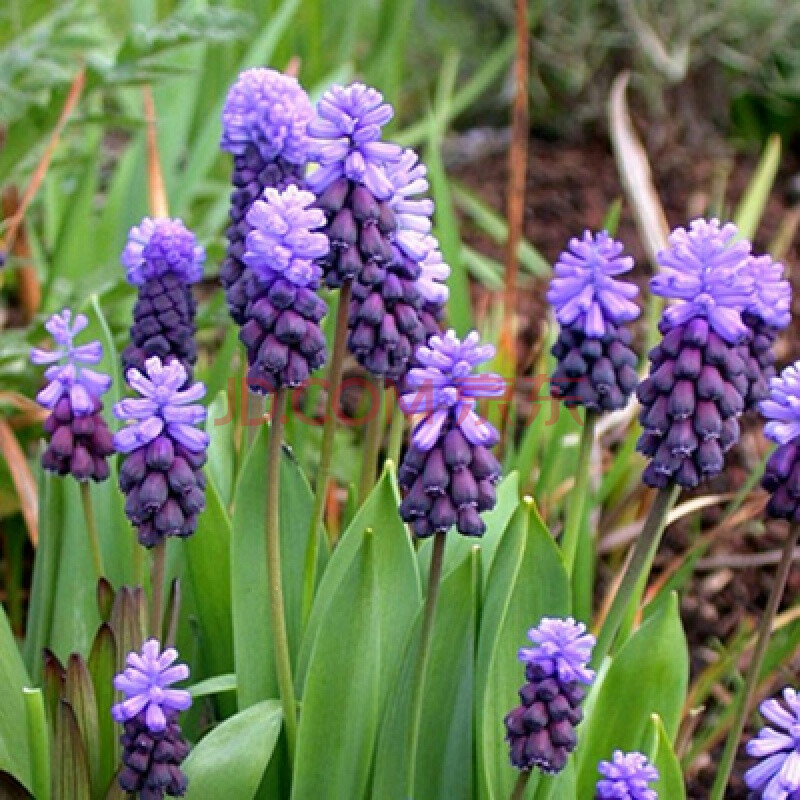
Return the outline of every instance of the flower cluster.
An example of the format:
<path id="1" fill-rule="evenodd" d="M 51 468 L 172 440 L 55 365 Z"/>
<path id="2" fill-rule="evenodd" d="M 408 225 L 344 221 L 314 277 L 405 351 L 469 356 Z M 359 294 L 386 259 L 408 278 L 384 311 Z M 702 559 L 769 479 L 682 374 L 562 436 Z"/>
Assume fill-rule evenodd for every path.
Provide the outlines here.
<path id="1" fill-rule="evenodd" d="M 126 495 L 125 512 L 136 527 L 140 544 L 151 548 L 168 536 L 186 537 L 195 532 L 198 514 L 205 508 L 205 477 L 201 468 L 205 462 L 209 435 L 194 426 L 206 419 L 206 409 L 195 402 L 205 395 L 205 387 L 199 383 L 187 385 L 187 373 L 178 360 L 164 365 L 157 356 L 146 360 L 144 373 L 132 367 L 127 374 L 128 383 L 142 397 L 124 399 L 115 405 L 114 413 L 117 418 L 131 423 L 115 434 L 114 442 L 118 451 L 127 454 L 120 470 L 120 487 Z"/>
<path id="2" fill-rule="evenodd" d="M 132 367 L 141 370 L 149 357 L 156 356 L 163 361 L 177 359 L 183 366 L 190 378 L 197 354 L 194 319 L 196 306 L 190 286 L 201 279 L 205 252 L 197 242 L 195 235 L 178 219 L 161 218 L 153 219 L 146 217 L 139 225 L 132 228 L 121 257 L 129 282 L 138 288 L 138 294 L 133 313 L 133 323 L 130 330 L 130 343 L 122 353 L 123 366 L 125 370 Z"/>
<path id="3" fill-rule="evenodd" d="M 665 308 L 660 325 L 663 340 L 649 355 L 651 365 L 649 377 L 639 385 L 637 392 L 642 405 L 640 418 L 644 431 L 638 446 L 651 460 L 643 476 L 649 486 L 664 487 L 671 481 L 690 489 L 723 470 L 725 452 L 739 439 L 738 418 L 745 408 L 745 400 L 750 384 L 740 346 L 747 341 L 749 331 L 741 316 L 753 293 L 753 278 L 749 272 L 750 244 L 736 239 L 737 229 L 731 224 L 721 226 L 717 220 L 695 220 L 688 231 L 679 227 L 670 235 L 670 247 L 658 256 L 664 271 L 650 281 L 655 293 L 679 301 Z"/>
<path id="4" fill-rule="evenodd" d="M 179 653 L 173 648 L 167 648 L 162 653 L 160 643 L 155 639 L 150 639 L 143 645 L 141 653 L 134 652 L 128 653 L 126 669 L 114 678 L 114 687 L 125 694 L 125 700 L 113 706 L 112 715 L 115 721 L 123 725 L 121 738 L 123 767 L 118 778 L 120 787 L 126 792 L 137 793 L 142 800 L 162 800 L 165 794 L 172 796 L 183 796 L 189 782 L 179 767 L 189 753 L 189 747 L 178 724 L 178 714 L 191 706 L 191 696 L 187 690 L 171 688 L 174 683 L 188 679 L 189 668 L 182 664 L 175 664 Z"/>
<path id="5" fill-rule="evenodd" d="M 800 361 L 786 368 L 779 376 L 771 378 L 769 397 L 760 404 L 760 411 L 767 421 L 764 429 L 765 435 L 778 445 L 768 460 L 763 480 L 763 486 L 771 494 L 766 511 L 772 517 L 800 521 Z"/>
<path id="6" fill-rule="evenodd" d="M 499 397 L 506 391 L 503 379 L 493 374 L 473 375 L 474 367 L 494 356 L 494 348 L 489 345 L 480 346 L 478 334 L 473 332 L 462 341 L 451 330 L 444 334 L 432 336 L 427 346 L 419 347 L 415 356 L 419 366 L 409 370 L 406 382 L 407 391 L 399 400 L 404 413 L 422 415 L 414 430 L 411 444 L 403 460 L 398 475 L 400 486 L 406 493 L 400 507 L 401 515 L 419 538 L 446 531 L 454 525 L 463 535 L 480 536 L 485 532 L 485 525 L 479 513 L 495 507 L 495 484 L 500 476 L 500 465 L 489 449 L 498 442 L 498 433 L 475 409 L 477 398 Z"/>
<path id="7" fill-rule="evenodd" d="M 319 322 L 328 309 L 317 293 L 322 272 L 314 261 L 328 253 L 328 237 L 318 231 L 326 222 L 320 209 L 312 208 L 315 195 L 291 185 L 283 191 L 267 189 L 262 200 L 255 202 L 246 216 L 251 229 L 247 236 L 243 259 L 249 270 L 245 315 L 240 337 L 246 348 L 249 362 L 248 380 L 251 390 L 268 394 L 279 388 L 297 386 L 305 382 L 313 370 L 322 366 L 326 357 L 326 344 Z"/>
<path id="8" fill-rule="evenodd" d="M 397 381 L 405 375 L 416 347 L 425 341 L 425 327 L 420 317 L 426 302 L 421 283 L 422 263 L 431 253 L 433 239 L 429 236 L 433 203 L 422 195 L 428 188 L 425 171 L 414 152 L 380 140 L 382 126 L 391 118 L 393 111 L 377 91 L 357 83 L 346 87 L 334 87 L 324 95 L 318 106 L 318 117 L 308 128 L 313 139 L 312 156 L 321 165 L 308 179 L 309 186 L 318 193 L 318 206 L 326 213 L 330 252 L 320 262 L 330 288 L 352 283 L 352 298 L 348 311 L 349 349 L 369 372 L 380 377 Z"/>
<path id="9" fill-rule="evenodd" d="M 651 783 L 659 781 L 659 772 L 643 754 L 636 752 L 624 753 L 618 750 L 613 753 L 612 761 L 601 761 L 598 769 L 603 778 L 597 782 L 595 800 L 659 800 L 656 791 L 650 787 Z"/>
<path id="10" fill-rule="evenodd" d="M 114 451 L 112 436 L 102 415 L 102 397 L 111 386 L 110 377 L 90 368 L 102 359 L 102 345 L 97 341 L 75 346 L 74 338 L 88 326 L 88 318 L 80 313 L 74 317 L 69 309 L 49 317 L 45 329 L 52 335 L 58 347 L 51 351 L 34 348 L 31 353 L 32 363 L 39 365 L 49 365 L 44 374 L 48 384 L 36 395 L 38 403 L 51 412 L 44 424 L 45 431 L 49 436 L 47 447 L 42 456 L 42 467 L 63 476 L 69 474 L 80 481 L 92 480 L 103 481 L 109 476 L 108 458 Z"/>
<path id="11" fill-rule="evenodd" d="M 233 155 L 232 193 L 230 211 L 230 224 L 227 230 L 228 248 L 220 274 L 231 316 L 239 324 L 243 324 L 246 305 L 247 267 L 243 259 L 247 234 L 251 228 L 246 217 L 254 202 L 261 199 L 266 188 L 283 189 L 292 184 L 302 185 L 308 156 L 309 142 L 307 126 L 315 114 L 307 94 L 294 77 L 266 68 L 244 70 L 229 91 L 222 113 L 223 133 L 220 147 Z"/>
<path id="12" fill-rule="evenodd" d="M 525 665 L 526 682 L 519 691 L 521 704 L 506 715 L 505 722 L 512 764 L 519 769 L 529 770 L 535 767 L 547 773 L 558 773 L 565 767 L 569 755 L 578 744 L 575 729 L 582 719 L 581 705 L 586 693 L 585 687 L 594 681 L 594 673 L 588 666 L 595 640 L 586 630 L 586 626 L 571 619 L 544 618 L 537 627 L 529 630 L 528 635 L 535 647 L 520 649 L 518 657 Z"/>
<path id="13" fill-rule="evenodd" d="M 570 241 L 568 251 L 562 253 L 554 269 L 554 276 L 547 295 L 560 325 L 559 337 L 551 350 L 558 363 L 551 381 L 551 392 L 554 397 L 563 399 L 567 406 L 583 405 L 591 411 L 613 411 L 624 407 L 637 384 L 636 356 L 631 348 L 632 334 L 623 326 L 639 317 L 639 307 L 632 301 L 638 294 L 637 286 L 614 277 L 633 269 L 633 259 L 622 255 L 623 247 L 604 231 L 594 235 L 587 230 L 581 239 L 575 238 Z"/>
<path id="14" fill-rule="evenodd" d="M 800 791 L 800 749 L 797 732 L 800 728 L 800 698 L 795 690 L 787 687 L 782 692 L 782 702 L 775 698 L 768 699 L 761 704 L 760 711 L 770 724 L 762 728 L 757 737 L 750 740 L 746 747 L 748 755 L 760 759 L 759 763 L 746 771 L 745 778 L 747 787 L 767 800 L 794 800 Z"/>

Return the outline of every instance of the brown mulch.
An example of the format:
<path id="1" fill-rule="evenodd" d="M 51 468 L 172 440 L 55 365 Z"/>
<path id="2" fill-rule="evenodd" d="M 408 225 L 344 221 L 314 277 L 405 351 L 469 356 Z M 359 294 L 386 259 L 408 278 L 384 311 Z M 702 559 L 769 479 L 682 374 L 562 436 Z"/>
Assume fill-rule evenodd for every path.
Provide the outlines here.
<path id="1" fill-rule="evenodd" d="M 718 659 L 721 643 L 728 641 L 743 625 L 751 629 L 765 606 L 775 566 L 748 566 L 751 559 L 771 551 L 779 552 L 785 529 L 779 524 L 764 526 L 758 500 L 737 526 L 719 532 L 696 573 L 682 591 L 681 606 L 691 653 L 692 679 Z M 525 228 L 526 238 L 549 260 L 554 261 L 571 236 L 579 235 L 585 228 L 599 229 L 612 202 L 623 195 L 609 141 L 599 138 L 578 144 L 533 138 L 530 143 Z M 722 173 L 729 172 L 725 194 L 726 212 L 740 200 L 758 162 L 758 155 L 731 157 L 729 149 L 713 137 L 700 148 L 683 145 L 676 135 L 659 133 L 647 144 L 656 183 L 670 226 L 682 225 L 705 212 Z M 506 153 L 498 153 L 452 170 L 455 177 L 499 211 L 504 212 L 507 171 Z M 766 446 L 755 418 L 743 424 L 743 438 L 726 473 L 702 493 L 736 491 L 759 462 Z M 792 178 L 800 169 L 800 158 L 784 153 L 783 164 L 754 243 L 757 251 L 765 251 L 788 210 Z M 523 323 L 522 337 L 534 350 L 541 341 L 545 282 L 527 277 L 518 294 L 518 310 Z M 680 562 L 699 533 L 712 529 L 720 509 L 703 511 L 700 525 L 676 524 L 670 528 L 660 551 L 656 569 Z M 630 210 L 624 203 L 617 235 L 636 258 L 635 280 L 644 288 L 650 271 Z M 721 745 L 695 759 L 689 774 L 689 797 L 708 798 Z M 779 343 L 778 356 L 781 366 L 800 357 L 800 278 L 794 269 L 795 322 Z M 504 251 L 464 219 L 465 238 L 472 246 L 502 262 Z M 747 796 L 740 776 L 751 762 L 741 753 L 726 797 L 733 799 Z M 708 698 L 708 713 L 717 713 L 730 703 L 731 687 L 718 685 Z M 790 605 L 800 590 L 800 570 L 793 571 L 783 604 Z M 800 242 L 796 236 L 783 261 L 791 268 L 800 262 Z M 793 672 L 786 668 L 775 679 L 773 690 L 793 681 Z"/>

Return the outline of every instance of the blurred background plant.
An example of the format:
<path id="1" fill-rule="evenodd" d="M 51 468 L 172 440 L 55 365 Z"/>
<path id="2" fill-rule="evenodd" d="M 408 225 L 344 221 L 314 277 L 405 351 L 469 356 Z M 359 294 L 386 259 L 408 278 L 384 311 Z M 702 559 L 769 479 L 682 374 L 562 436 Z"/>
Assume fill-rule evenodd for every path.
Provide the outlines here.
<path id="1" fill-rule="evenodd" d="M 2 595 L 14 633 L 21 636 L 31 596 L 30 567 L 40 528 L 53 524 L 59 501 L 37 506 L 35 456 L 42 415 L 32 402 L 40 378 L 27 362 L 29 346 L 41 340 L 45 315 L 68 305 L 88 311 L 109 354 L 124 347 L 133 299 L 118 260 L 128 229 L 147 212 L 147 130 L 141 87 L 152 86 L 160 157 L 172 215 L 184 217 L 210 252 L 198 320 L 202 351 L 198 373 L 222 417 L 220 393 L 240 365 L 237 342 L 216 283 L 228 213 L 229 162 L 218 150 L 220 112 L 225 92 L 241 69 L 253 65 L 293 66 L 315 98 L 326 85 L 356 76 L 378 87 L 399 110 L 389 135 L 423 151 L 437 208 L 436 232 L 452 269 L 450 323 L 462 332 L 475 325 L 493 342 L 499 338 L 504 267 L 507 126 L 512 93 L 513 13 L 502 0 L 367 0 L 351 3 L 293 0 L 212 3 L 168 0 L 57 3 L 41 0 L 9 0 L 0 12 L 0 181 L 3 194 L 4 267 L 0 267 L 0 542 L 2 550 Z M 642 137 L 661 157 L 653 159 L 654 181 L 671 224 L 705 212 L 731 216 L 779 257 L 789 255 L 800 214 L 776 189 L 788 187 L 800 114 L 800 7 L 789 0 L 648 0 L 535 0 L 530 3 L 530 116 L 533 129 L 524 237 L 520 244 L 518 373 L 527 381 L 506 424 L 505 466 L 519 472 L 519 488 L 533 493 L 545 519 L 558 531 L 574 478 L 579 426 L 564 412 L 550 426 L 545 383 L 529 391 L 552 367 L 542 296 L 552 257 L 585 226 L 616 228 L 637 257 L 640 283 L 647 274 L 648 232 L 635 229 L 632 211 L 640 207 L 632 151 L 620 155 L 620 182 L 608 142 L 607 107 L 614 77 L 629 68 L 631 101 Z M 708 767 L 730 721 L 729 702 L 751 648 L 754 616 L 767 590 L 777 539 L 761 522 L 757 480 L 765 445 L 754 426 L 727 481 L 679 506 L 648 600 L 681 591 L 682 610 L 691 617 L 692 685 L 675 749 L 692 775 Z M 574 588 L 576 616 L 589 620 L 639 527 L 649 501 L 639 485 L 642 461 L 633 451 L 639 428 L 629 413 L 609 420 L 593 458 L 594 494 L 585 514 L 603 534 L 579 559 Z M 73 647 L 88 656 L 99 614 L 94 594 L 72 595 L 89 563 L 80 552 L 67 566 L 78 570 L 50 586 L 60 628 L 50 644 L 63 662 Z M 217 435 L 218 463 L 218 498 L 207 526 L 230 531 L 228 513 L 250 435 L 237 406 L 235 427 Z M 344 531 L 355 509 L 347 490 L 357 479 L 360 427 L 339 430 L 335 468 L 338 490 L 327 521 Z M 797 607 L 783 610 L 759 692 L 764 695 L 796 654 Z M 320 430 L 290 422 L 288 437 L 305 472 L 313 472 Z M 187 581 L 185 642 L 214 616 Z M 221 662 L 204 664 L 199 679 L 230 672 L 230 648 L 221 647 Z M 101 519 L 125 526 L 109 491 L 100 508 Z M 110 569 L 116 582 L 127 575 L 127 553 L 120 551 Z M 26 648 L 27 667 L 38 672 L 35 638 Z M 639 331 L 640 349 L 657 316 L 653 309 Z M 196 578 L 217 567 L 212 559 L 193 563 Z M 347 411 L 358 417 L 360 397 L 345 395 Z M 299 498 L 307 500 L 307 486 L 297 478 Z"/>

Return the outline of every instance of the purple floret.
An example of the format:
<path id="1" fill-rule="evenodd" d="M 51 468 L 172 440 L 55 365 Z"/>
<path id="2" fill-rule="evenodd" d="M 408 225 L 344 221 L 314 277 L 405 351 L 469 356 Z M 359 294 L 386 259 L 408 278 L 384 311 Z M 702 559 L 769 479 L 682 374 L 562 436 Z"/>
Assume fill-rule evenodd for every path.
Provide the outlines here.
<path id="1" fill-rule="evenodd" d="M 638 289 L 634 284 L 619 280 L 615 277 L 628 272 L 635 266 L 632 257 L 622 255 L 623 245 L 613 239 L 604 231 L 594 234 L 587 230 L 581 239 L 573 238 L 569 243 L 569 249 L 561 254 L 554 268 L 554 275 L 546 297 L 554 309 L 557 320 L 562 326 L 579 330 L 590 338 L 602 338 L 606 332 L 609 322 L 616 326 L 636 320 L 640 313 L 639 306 L 632 301 L 638 294 Z"/>
<path id="2" fill-rule="evenodd" d="M 193 233 L 185 227 L 184 223 L 179 219 L 145 217 L 139 225 L 131 228 L 128 241 L 121 255 L 121 260 L 126 269 L 128 282 L 136 286 L 141 286 L 148 281 L 171 273 L 187 284 L 198 282 L 202 277 L 205 252 Z"/>
<path id="3" fill-rule="evenodd" d="M 795 800 L 800 794 L 800 739 L 797 734 L 800 729 L 800 699 L 794 689 L 787 687 L 782 691 L 782 701 L 776 698 L 767 699 L 760 706 L 761 713 L 770 724 L 762 728 L 757 736 L 749 741 L 746 748 L 749 756 L 759 759 L 759 763 L 746 771 L 745 780 L 747 786 L 765 800 Z"/>
<path id="4" fill-rule="evenodd" d="M 317 106 L 317 117 L 310 124 L 308 130 L 311 140 L 311 156 L 320 166 L 308 179 L 308 186 L 319 195 L 341 178 L 365 186 L 376 199 L 383 200 L 391 196 L 393 187 L 385 171 L 386 165 L 400 160 L 402 150 L 396 145 L 381 141 L 382 129 L 393 116 L 393 108 L 384 101 L 380 92 L 361 83 L 354 83 L 346 87 L 335 85 L 324 94 Z"/>
<path id="5" fill-rule="evenodd" d="M 166 713 L 170 711 L 185 711 L 191 706 L 191 696 L 187 690 L 170 688 L 175 683 L 189 678 L 189 668 L 183 664 L 175 664 L 178 654 L 175 648 L 169 647 L 162 652 L 160 642 L 154 638 L 144 642 L 141 653 L 133 652 L 129 653 L 126 660 L 126 669 L 114 677 L 114 688 L 124 693 L 126 699 L 112 707 L 112 716 L 116 722 L 122 723 L 144 712 L 146 724 L 151 732 L 159 733 L 165 730 L 167 725 Z"/>
<path id="6" fill-rule="evenodd" d="M 104 481 L 109 475 L 108 457 L 115 451 L 112 436 L 102 415 L 102 397 L 111 385 L 110 377 L 86 366 L 97 364 L 102 358 L 102 345 L 97 341 L 75 346 L 74 338 L 88 326 L 88 318 L 80 313 L 74 317 L 69 309 L 50 317 L 45 326 L 59 346 L 53 351 L 32 348 L 31 361 L 38 365 L 49 365 L 45 372 L 47 384 L 37 395 L 37 402 L 51 412 L 44 424 L 44 430 L 50 436 L 41 463 L 45 469 L 63 476 L 72 475 L 77 481 Z"/>
<path id="7" fill-rule="evenodd" d="M 235 155 L 243 155 L 249 146 L 255 146 L 263 160 L 267 162 L 281 158 L 292 164 L 303 165 L 307 162 L 309 142 L 306 128 L 315 115 L 307 94 L 294 77 L 268 68 L 254 68 L 243 71 L 230 89 L 222 113 L 223 132 L 221 142 L 222 149 Z"/>
<path id="8" fill-rule="evenodd" d="M 400 507 L 401 518 L 410 524 L 415 536 L 422 537 L 445 532 L 454 526 L 464 536 L 482 536 L 486 528 L 480 514 L 494 507 L 496 500 L 495 486 L 501 475 L 500 464 L 489 449 L 498 442 L 499 435 L 492 425 L 477 414 L 475 407 L 477 398 L 498 397 L 505 392 L 505 383 L 499 375 L 472 375 L 474 368 L 494 355 L 494 347 L 480 345 L 478 334 L 473 332 L 461 342 L 452 330 L 444 334 L 432 336 L 427 347 L 422 345 L 416 352 L 416 363 L 422 365 L 409 370 L 400 404 L 405 413 L 422 415 L 398 472 L 399 484 L 405 495 Z"/>
<path id="9" fill-rule="evenodd" d="M 586 626 L 572 619 L 544 618 L 537 626 L 529 630 L 528 635 L 535 646 L 531 648 L 521 648 L 517 656 L 525 665 L 526 682 L 519 691 L 520 705 L 507 714 L 504 720 L 512 765 L 521 770 L 537 768 L 546 773 L 557 773 L 564 769 L 570 754 L 577 745 L 576 729 L 583 717 L 581 705 L 586 693 L 585 686 L 594 681 L 594 672 L 588 667 L 595 641 L 594 637 L 586 633 Z"/>
<path id="10" fill-rule="evenodd" d="M 191 695 L 187 690 L 172 688 L 174 683 L 188 679 L 189 673 L 188 666 L 174 663 L 179 654 L 171 646 L 162 652 L 159 640 L 151 639 L 144 643 L 141 652 L 130 652 L 127 657 L 125 670 L 115 676 L 113 688 L 124 693 L 126 699 L 112 707 L 112 717 L 124 727 L 120 737 L 122 767 L 118 775 L 119 786 L 124 792 L 133 794 L 142 800 L 163 800 L 165 795 L 177 797 L 185 795 L 189 781 L 180 766 L 189 753 L 189 746 L 181 731 L 177 716 L 191 706 Z"/>
<path id="11" fill-rule="evenodd" d="M 754 281 L 749 268 L 751 246 L 749 242 L 737 238 L 738 230 L 732 222 L 721 226 L 718 220 L 697 219 L 690 223 L 689 230 L 678 228 L 669 235 L 669 247 L 657 255 L 661 270 L 651 281 L 651 290 L 658 295 L 681 302 L 666 307 L 663 320 L 670 326 L 682 325 L 695 317 L 705 318 L 717 334 L 731 344 L 739 344 L 748 338 L 749 332 L 742 319 L 742 314 L 753 300 Z"/>
<path id="12" fill-rule="evenodd" d="M 317 294 L 322 274 L 316 260 L 327 254 L 329 247 L 327 236 L 319 231 L 325 224 L 325 214 L 313 206 L 316 197 L 309 192 L 290 186 L 283 191 L 267 188 L 263 198 L 254 204 L 247 217 L 251 229 L 247 237 L 243 259 L 250 273 L 246 290 L 247 303 L 245 307 L 240 338 L 247 350 L 249 368 L 248 379 L 251 390 L 261 393 L 271 393 L 282 387 L 295 387 L 305 382 L 314 370 L 322 366 L 326 358 L 326 345 L 320 322 L 328 307 Z"/>
<path id="13" fill-rule="evenodd" d="M 598 766 L 598 770 L 604 777 L 597 782 L 595 800 L 658 800 L 658 794 L 648 785 L 659 780 L 659 772 L 642 753 L 635 752 L 625 753 L 617 749 L 613 754 L 611 761 L 601 761 Z"/>

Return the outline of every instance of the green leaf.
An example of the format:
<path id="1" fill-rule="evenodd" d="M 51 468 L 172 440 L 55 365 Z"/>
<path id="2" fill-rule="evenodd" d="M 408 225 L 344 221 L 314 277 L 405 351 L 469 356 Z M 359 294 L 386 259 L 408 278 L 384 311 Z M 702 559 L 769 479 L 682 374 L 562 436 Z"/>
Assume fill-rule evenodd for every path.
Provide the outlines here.
<path id="1" fill-rule="evenodd" d="M 85 661 L 79 654 L 71 654 L 67 664 L 66 687 L 66 698 L 73 710 L 82 741 L 85 748 L 88 773 L 96 781 L 99 776 L 99 737 L 97 704 L 92 680 Z M 101 795 L 101 788 L 96 783 L 92 787 L 94 796 Z"/>
<path id="2" fill-rule="evenodd" d="M 64 496 L 65 480 L 41 469 L 37 458 L 37 479 L 39 503 L 39 543 L 35 554 L 25 642 L 23 652 L 26 665 L 34 681 L 38 683 L 42 668 L 42 651 L 49 643 L 58 570 L 61 557 L 61 544 L 63 532 Z"/>
<path id="3" fill-rule="evenodd" d="M 530 498 L 526 498 L 519 506 L 498 546 L 488 581 L 481 622 L 476 672 L 476 690 L 479 772 L 481 779 L 481 797 L 503 800 L 511 795 L 518 774 L 509 764 L 503 717 L 518 701 L 517 692 L 524 679 L 524 672 L 516 657 L 519 648 L 527 643 L 526 632 L 546 616 L 566 616 L 570 610 L 569 582 L 559 551 Z"/>
<path id="4" fill-rule="evenodd" d="M 117 646 L 113 631 L 107 624 L 102 624 L 95 638 L 88 663 L 96 697 L 99 745 L 99 764 L 96 785 L 108 787 L 112 782 L 119 763 L 119 733 L 111 714 L 111 708 L 114 702 L 113 678 L 116 672 Z"/>
<path id="5" fill-rule="evenodd" d="M 30 789 L 30 766 L 25 721 L 25 706 L 22 692 L 24 687 L 31 685 L 29 680 L 6 616 L 4 609 L 0 605 L 0 771 L 8 772 Z"/>
<path id="6" fill-rule="evenodd" d="M 686 790 L 680 763 L 674 751 L 661 719 L 658 714 L 653 714 L 651 718 L 652 731 L 651 736 L 651 745 L 645 752 L 658 770 L 659 774 L 659 781 L 653 786 L 659 798 L 669 798 L 669 800 L 686 800 Z"/>
<path id="7" fill-rule="evenodd" d="M 63 699 L 58 705 L 54 754 L 54 780 L 53 800 L 90 800 L 90 791 L 89 770 L 85 748 L 80 735 L 80 729 L 71 705 Z"/>
<path id="8" fill-rule="evenodd" d="M 215 676 L 199 682 L 189 687 L 189 691 L 193 698 L 197 698 L 230 691 L 236 691 L 237 686 L 235 674 L 230 673 L 223 675 Z"/>
<path id="9" fill-rule="evenodd" d="M 186 561 L 193 591 L 200 630 L 200 651 L 208 674 L 214 675 L 232 672 L 234 668 L 233 649 L 233 634 L 230 611 L 231 603 L 231 575 L 230 571 L 231 523 L 227 513 L 222 506 L 213 481 L 209 481 L 206 488 L 206 509 L 199 517 L 197 533 L 184 542 Z"/>
<path id="10" fill-rule="evenodd" d="M 373 742 L 378 726 L 381 658 L 380 641 L 381 611 L 378 594 L 389 591 L 377 582 L 377 560 L 376 535 L 369 531 L 361 539 L 360 544 L 326 609 L 310 655 L 299 727 L 291 800 L 318 800 L 322 786 L 326 800 L 359 800 L 366 795 Z"/>
<path id="11" fill-rule="evenodd" d="M 651 716 L 656 713 L 662 718 L 668 739 L 672 740 L 677 732 L 688 683 L 688 650 L 679 615 L 677 595 L 672 592 L 622 648 L 610 663 L 602 680 L 598 679 L 590 695 L 586 721 L 582 729 L 576 756 L 579 776 L 578 797 L 590 796 L 596 780 L 596 767 L 600 760 L 608 760 L 615 749 L 627 751 L 640 749 L 646 745 L 646 737 L 651 727 Z M 631 702 L 631 688 L 635 686 L 635 703 Z"/>
<path id="12" fill-rule="evenodd" d="M 210 798 L 228 798 L 232 800 L 250 800 L 255 796 L 278 739 L 281 728 L 282 714 L 279 701 L 266 700 L 237 713 L 217 726 L 194 747 L 182 767 L 190 782 L 185 800 L 206 800 Z"/>
<path id="13" fill-rule="evenodd" d="M 399 494 L 392 475 L 388 467 L 343 535 L 332 555 L 319 586 L 301 648 L 296 675 L 296 683 L 301 696 L 311 654 L 329 608 L 353 562 L 358 556 L 368 529 L 373 531 L 377 578 L 380 589 L 378 599 L 380 620 L 381 684 L 383 694 L 391 687 L 402 659 L 405 643 L 421 601 L 421 593 L 418 569 L 411 540 L 398 514 Z"/>
<path id="14" fill-rule="evenodd" d="M 781 138 L 779 134 L 773 134 L 769 139 L 758 165 L 741 201 L 737 207 L 733 219 L 739 230 L 739 237 L 746 239 L 752 239 L 755 235 L 766 207 L 767 202 L 772 191 L 780 164 L 781 154 Z"/>
<path id="15" fill-rule="evenodd" d="M 264 524 L 268 426 L 262 426 L 247 456 L 235 493 L 231 550 L 231 595 L 233 618 L 234 659 L 237 677 L 239 707 L 243 709 L 259 701 L 276 695 L 278 690 L 272 649 Z M 281 510 L 280 517 L 282 565 L 288 635 L 293 660 L 302 634 L 302 590 L 306 540 L 314 499 L 305 477 L 285 448 L 281 466 Z"/>
<path id="16" fill-rule="evenodd" d="M 465 559 L 442 580 L 434 624 L 431 649 L 425 680 L 420 730 L 416 758 L 415 800 L 472 797 L 473 773 L 464 765 L 472 763 L 474 667 L 476 644 L 476 619 L 481 579 L 481 546 L 472 541 L 470 556 Z M 390 695 L 382 723 L 376 752 L 372 797 L 403 797 L 406 791 L 408 756 L 408 730 L 412 698 L 412 683 L 418 651 L 421 623 L 421 612 L 417 617 L 401 673 Z"/>

